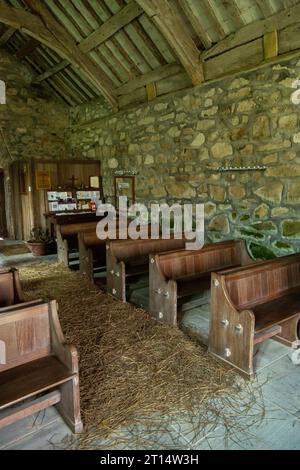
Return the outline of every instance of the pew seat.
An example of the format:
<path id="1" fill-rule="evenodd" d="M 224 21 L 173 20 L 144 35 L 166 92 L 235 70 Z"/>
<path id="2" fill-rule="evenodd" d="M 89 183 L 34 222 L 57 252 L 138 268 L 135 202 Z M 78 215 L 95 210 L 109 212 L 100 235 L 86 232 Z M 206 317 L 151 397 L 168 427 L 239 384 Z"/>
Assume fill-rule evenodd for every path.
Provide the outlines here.
<path id="1" fill-rule="evenodd" d="M 21 401 L 43 392 L 47 391 L 68 381 L 72 378 L 72 374 L 65 365 L 60 362 L 55 356 L 47 356 L 23 365 L 21 365 L 5 371 L 0 374 L 0 410 L 13 405 Z"/>

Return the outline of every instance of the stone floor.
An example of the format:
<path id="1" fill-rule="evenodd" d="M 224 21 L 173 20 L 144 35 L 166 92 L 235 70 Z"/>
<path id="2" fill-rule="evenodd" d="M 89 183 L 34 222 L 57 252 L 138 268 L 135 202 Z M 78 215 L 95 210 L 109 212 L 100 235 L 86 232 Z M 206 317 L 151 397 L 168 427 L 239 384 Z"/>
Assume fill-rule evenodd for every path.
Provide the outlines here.
<path id="1" fill-rule="evenodd" d="M 229 416 L 236 416 L 233 421 L 229 419 L 230 426 L 213 415 L 205 427 L 200 428 L 198 417 L 206 411 L 199 407 L 199 416 L 176 416 L 164 426 L 165 416 L 156 417 L 157 424 L 151 432 L 142 426 L 122 428 L 109 440 L 97 443 L 96 449 L 132 449 L 155 450 L 170 449 L 187 450 L 222 449 L 264 449 L 293 450 L 300 449 L 300 366 L 295 366 L 290 359 L 290 349 L 270 339 L 261 346 L 256 362 L 257 376 L 250 386 L 244 386 L 233 402 L 229 400 L 226 406 Z M 72 437 L 67 426 L 54 408 L 50 408 L 45 411 L 0 430 L 0 449 L 57 449 L 68 448 L 67 441 Z M 182 325 L 206 337 L 208 330 L 208 305 L 203 303 L 203 299 L 192 298 L 183 308 L 184 312 Z M 146 307 L 148 302 L 148 294 L 144 279 L 130 288 L 130 300 L 138 305 Z M 0 254 L 0 267 L 40 261 L 29 254 L 6 258 Z M 50 256 L 47 260 L 54 261 L 56 256 Z M 138 440 L 137 435 L 144 438 Z"/>

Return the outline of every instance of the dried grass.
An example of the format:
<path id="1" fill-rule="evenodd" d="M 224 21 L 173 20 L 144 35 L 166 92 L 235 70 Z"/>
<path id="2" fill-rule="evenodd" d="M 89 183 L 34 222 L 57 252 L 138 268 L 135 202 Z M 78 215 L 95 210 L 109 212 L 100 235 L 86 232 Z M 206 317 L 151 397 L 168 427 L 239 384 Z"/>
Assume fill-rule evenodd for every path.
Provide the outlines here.
<path id="1" fill-rule="evenodd" d="M 205 348 L 190 339 L 179 329 L 163 326 L 152 320 L 144 310 L 120 302 L 91 286 L 79 273 L 71 271 L 59 264 L 44 264 L 25 266 L 20 269 L 26 299 L 42 298 L 46 300 L 54 298 L 58 301 L 60 321 L 67 341 L 75 345 L 79 353 L 81 402 L 82 414 L 86 431 L 75 445 L 84 448 L 90 448 L 100 439 L 107 438 L 122 425 L 131 430 L 131 443 L 135 434 L 135 446 L 144 446 L 144 436 L 140 444 L 141 431 L 132 432 L 136 426 L 144 426 L 143 436 L 158 435 L 157 421 L 162 429 L 169 426 L 168 420 L 180 415 L 194 419 L 197 414 L 200 420 L 195 427 L 200 430 L 209 425 L 214 426 L 214 420 L 219 420 L 223 407 L 222 400 L 228 400 L 236 395 L 237 377 L 235 372 L 221 365 L 210 356 Z M 105 445 L 115 447 L 114 438 L 110 444 L 107 440 Z M 229 418 L 225 415 L 224 422 Z"/>

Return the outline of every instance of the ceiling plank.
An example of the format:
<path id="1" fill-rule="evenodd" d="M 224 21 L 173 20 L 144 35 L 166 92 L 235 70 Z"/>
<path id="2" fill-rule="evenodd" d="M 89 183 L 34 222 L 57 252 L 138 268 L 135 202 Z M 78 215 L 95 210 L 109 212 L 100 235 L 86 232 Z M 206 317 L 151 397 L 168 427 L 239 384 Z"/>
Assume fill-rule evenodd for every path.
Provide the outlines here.
<path id="1" fill-rule="evenodd" d="M 192 25 L 194 30 L 200 39 L 205 49 L 211 48 L 212 42 L 208 34 L 203 27 L 200 20 L 196 14 L 191 4 L 186 1 L 180 3 L 180 6 Z"/>
<path id="2" fill-rule="evenodd" d="M 117 32 L 133 20 L 139 16 L 143 13 L 143 9 L 135 2 L 130 2 L 130 3 L 109 19 L 99 27 L 96 31 L 91 34 L 86 38 L 80 42 L 78 47 L 85 53 L 89 52 L 97 47 L 106 41 Z M 51 76 L 57 73 L 55 68 L 53 68 L 38 77 L 34 80 L 40 82 L 48 78 L 47 72 L 49 72 Z M 67 66 L 63 60 L 60 68 L 59 64 L 57 65 L 58 69 L 58 72 Z"/>
<path id="3" fill-rule="evenodd" d="M 16 29 L 12 27 L 10 27 L 1 35 L 0 40 L 0 46 L 2 46 L 6 44 L 14 34 L 16 31 Z"/>
<path id="4" fill-rule="evenodd" d="M 170 3 L 169 0 L 136 0 L 137 2 L 153 20 L 172 48 L 181 63 L 190 77 L 194 85 L 198 85 L 204 81 L 203 67 L 200 58 L 200 53 L 191 37 L 186 32 L 184 23 L 181 16 L 176 12 L 175 12 Z"/>
<path id="5" fill-rule="evenodd" d="M 51 49 L 55 50 L 58 54 L 72 63 L 72 64 L 81 68 L 87 79 L 91 81 L 99 90 L 103 95 L 113 106 L 117 107 L 117 101 L 111 84 L 100 68 L 98 68 L 90 58 L 84 55 L 78 47 L 73 39 L 42 4 L 36 0 L 25 0 L 26 3 L 36 14 L 30 13 L 22 9 L 16 8 L 0 3 L 0 21 L 21 31 L 36 39 Z"/>
<path id="6" fill-rule="evenodd" d="M 235 29 L 239 29 L 245 25 L 245 22 L 241 14 L 241 12 L 239 8 L 236 3 L 236 0 L 222 0 L 222 2 L 223 6 L 227 9 L 230 16 L 235 27 Z"/>
<path id="7" fill-rule="evenodd" d="M 226 38 L 226 33 L 221 22 L 217 16 L 215 12 L 215 7 L 211 0 L 202 0 L 201 5 L 201 6 L 204 10 L 212 23 L 215 30 L 222 40 L 225 36 Z"/>
<path id="8" fill-rule="evenodd" d="M 263 36 L 275 30 L 281 30 L 295 23 L 299 22 L 300 14 L 300 4 L 298 4 L 293 7 L 284 10 L 265 19 L 255 21 L 245 26 L 233 34 L 232 34 L 225 39 L 219 42 L 214 46 L 208 50 L 202 53 L 202 59 L 205 60 L 215 56 Z"/>
<path id="9" fill-rule="evenodd" d="M 69 61 L 67 60 L 63 60 L 63 61 L 57 64 L 51 68 L 39 75 L 34 78 L 33 83 L 39 83 L 51 77 L 70 65 Z"/>
<path id="10" fill-rule="evenodd" d="M 33 38 L 31 38 L 16 52 L 15 56 L 20 60 L 29 55 L 37 48 L 40 43 L 39 41 Z"/>
<path id="11" fill-rule="evenodd" d="M 80 48 L 83 52 L 87 52 L 94 49 L 98 46 L 104 42 L 132 21 L 143 13 L 143 9 L 134 1 L 132 1 L 117 13 L 104 23 L 95 31 L 80 43 Z"/>

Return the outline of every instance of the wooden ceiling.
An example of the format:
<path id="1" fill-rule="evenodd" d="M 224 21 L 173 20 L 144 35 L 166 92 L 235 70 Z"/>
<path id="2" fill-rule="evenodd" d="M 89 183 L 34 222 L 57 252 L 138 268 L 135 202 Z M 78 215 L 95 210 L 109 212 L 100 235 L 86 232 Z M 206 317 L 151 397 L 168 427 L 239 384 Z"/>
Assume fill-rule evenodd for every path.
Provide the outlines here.
<path id="1" fill-rule="evenodd" d="M 74 106 L 102 96 L 116 109 L 131 102 L 131 95 L 135 93 L 137 101 L 144 101 L 145 93 L 148 98 L 174 90 L 198 84 L 204 81 L 203 60 L 231 48 L 227 38 L 234 41 L 238 31 L 242 37 L 250 24 L 264 24 L 263 20 L 294 8 L 300 0 L 0 0 L 0 42 L 20 60 L 30 65 L 35 74 L 34 83 L 46 82 L 68 105 Z M 257 38 L 253 32 L 249 40 Z"/>

